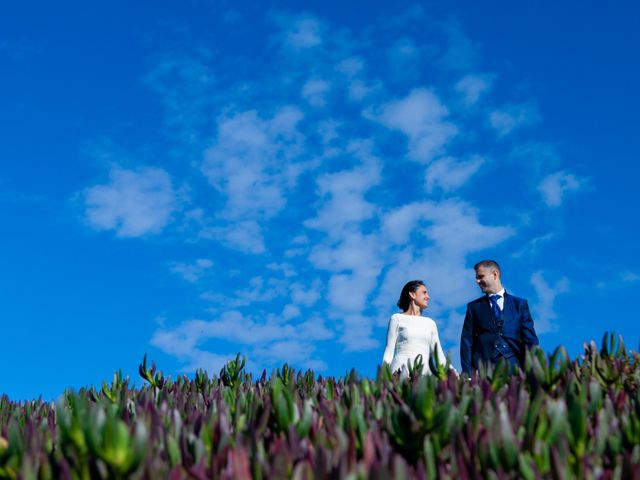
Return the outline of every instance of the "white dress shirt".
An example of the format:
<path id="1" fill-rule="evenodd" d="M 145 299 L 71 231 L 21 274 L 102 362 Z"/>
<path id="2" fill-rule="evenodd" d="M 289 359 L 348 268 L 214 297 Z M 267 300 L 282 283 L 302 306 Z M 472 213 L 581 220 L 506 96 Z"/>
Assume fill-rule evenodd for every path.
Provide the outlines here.
<path id="1" fill-rule="evenodd" d="M 497 301 L 498 306 L 500 309 L 500 311 L 503 311 L 504 307 L 504 300 L 505 290 L 504 288 L 494 294 L 487 294 L 488 298 L 492 295 L 498 295 L 500 296 Z"/>

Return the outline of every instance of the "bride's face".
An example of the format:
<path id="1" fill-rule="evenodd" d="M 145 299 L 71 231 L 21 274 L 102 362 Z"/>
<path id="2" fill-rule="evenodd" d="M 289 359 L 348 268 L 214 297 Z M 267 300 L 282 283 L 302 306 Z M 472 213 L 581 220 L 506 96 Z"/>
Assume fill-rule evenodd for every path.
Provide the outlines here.
<path id="1" fill-rule="evenodd" d="M 411 292 L 410 295 L 414 302 L 419 308 L 423 309 L 427 308 L 430 297 L 427 289 L 425 286 L 421 285 L 415 292 Z"/>

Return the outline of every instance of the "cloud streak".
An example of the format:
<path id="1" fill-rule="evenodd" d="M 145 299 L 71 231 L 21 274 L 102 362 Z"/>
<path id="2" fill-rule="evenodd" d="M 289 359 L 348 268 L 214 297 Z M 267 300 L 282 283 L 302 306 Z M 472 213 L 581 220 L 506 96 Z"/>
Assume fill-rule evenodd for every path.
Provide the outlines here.
<path id="1" fill-rule="evenodd" d="M 160 97 L 172 124 L 184 126 L 190 154 L 195 147 L 200 154 L 188 175 L 193 208 L 184 213 L 168 173 L 158 169 L 114 170 L 108 183 L 86 189 L 86 219 L 92 227 L 131 237 L 160 233 L 178 216 L 185 242 L 211 249 L 193 256 L 198 261 L 170 263 L 169 270 L 194 285 L 200 300 L 207 305 L 199 319 L 181 320 L 154 331 L 151 344 L 180 360 L 186 370 L 208 365 L 218 368 L 231 351 L 243 350 L 256 368 L 288 362 L 323 370 L 336 353 L 365 351 L 381 347 L 382 332 L 404 282 L 417 277 L 426 280 L 433 298 L 429 313 L 437 320 L 446 347 L 457 348 L 465 303 L 477 295 L 470 267 L 477 257 L 517 239 L 521 247 L 514 249 L 535 257 L 539 246 L 557 237 L 541 234 L 530 241 L 520 218 L 535 218 L 532 206 L 541 197 L 547 206 L 558 211 L 568 195 L 581 189 L 586 181 L 563 169 L 555 147 L 536 138 L 530 129 L 542 120 L 534 99 L 524 103 L 509 101 L 507 91 L 497 103 L 493 83 L 496 75 L 479 69 L 478 46 L 454 23 L 430 23 L 432 39 L 423 42 L 402 25 L 411 21 L 407 16 L 361 30 L 338 27 L 312 15 L 273 14 L 258 70 L 224 84 L 225 70 L 234 64 L 223 54 L 168 55 L 147 78 L 147 84 Z M 509 173 L 527 168 L 527 177 L 510 175 L 523 198 L 497 222 L 485 200 L 491 200 L 482 181 L 493 167 Z M 554 297 L 569 284 L 564 279 L 551 286 L 541 271 L 529 279 L 537 294 L 541 333 L 554 329 Z"/>
<path id="2" fill-rule="evenodd" d="M 319 318 L 294 325 L 282 322 L 277 316 L 271 315 L 264 321 L 260 321 L 235 309 L 222 314 L 218 319 L 208 321 L 196 319 L 183 322 L 175 328 L 158 328 L 151 338 L 151 344 L 168 354 L 175 355 L 185 363 L 184 371 L 192 371 L 200 367 L 215 374 L 232 355 L 212 353 L 203 345 L 210 340 L 220 340 L 234 343 L 249 350 L 250 369 L 255 370 L 263 366 L 276 366 L 284 362 L 293 362 L 302 367 L 320 369 L 326 368 L 326 364 L 314 356 L 314 342 L 331 339 L 334 333 L 325 327 Z"/>
<path id="3" fill-rule="evenodd" d="M 570 285 L 568 278 L 564 277 L 559 278 L 554 284 L 550 284 L 547 280 L 543 271 L 535 271 L 531 277 L 531 282 L 535 290 L 538 300 L 534 307 L 535 315 L 535 326 L 538 334 L 543 334 L 555 331 L 559 328 L 555 321 L 558 317 L 554 305 L 556 299 L 558 295 L 568 292 Z"/>
<path id="4" fill-rule="evenodd" d="M 544 202 L 548 207 L 555 208 L 561 206 L 565 198 L 568 193 L 580 191 L 586 185 L 586 180 L 566 171 L 559 171 L 547 176 L 539 183 L 538 188 Z"/>
<path id="5" fill-rule="evenodd" d="M 485 162 L 482 157 L 475 155 L 470 160 L 462 161 L 449 157 L 442 158 L 434 162 L 428 167 L 425 177 L 425 185 L 427 193 L 431 193 L 438 189 L 447 192 L 455 191 L 468 183 L 472 176 L 478 172 Z"/>
<path id="6" fill-rule="evenodd" d="M 85 216 L 87 223 L 97 230 L 112 230 L 120 237 L 137 237 L 150 234 L 158 234 L 170 223 L 172 213 L 178 208 L 178 198 L 173 188 L 171 178 L 167 172 L 158 168 L 145 167 L 137 170 L 128 170 L 113 166 L 109 174 L 109 183 L 101 185 L 96 185 L 87 189 L 84 194 Z"/>
<path id="7" fill-rule="evenodd" d="M 489 123 L 495 130 L 499 137 L 504 137 L 521 127 L 530 126 L 534 125 L 540 121 L 540 114 L 537 107 L 533 102 L 519 104 L 512 104 L 506 105 L 499 109 L 493 110 L 489 115 Z"/>
<path id="8" fill-rule="evenodd" d="M 443 152 L 444 148 L 455 136 L 458 130 L 454 124 L 447 120 L 449 110 L 434 93 L 426 89 L 420 88 L 412 91 L 407 97 L 389 102 L 381 106 L 378 113 L 370 113 L 371 117 L 390 129 L 399 131 L 406 135 L 409 141 L 408 154 L 411 159 L 424 163 L 428 163 L 437 155 Z"/>
<path id="9" fill-rule="evenodd" d="M 194 263 L 172 262 L 170 266 L 171 271 L 179 275 L 188 282 L 192 283 L 196 283 L 213 267 L 213 263 L 210 259 L 197 259 Z"/>

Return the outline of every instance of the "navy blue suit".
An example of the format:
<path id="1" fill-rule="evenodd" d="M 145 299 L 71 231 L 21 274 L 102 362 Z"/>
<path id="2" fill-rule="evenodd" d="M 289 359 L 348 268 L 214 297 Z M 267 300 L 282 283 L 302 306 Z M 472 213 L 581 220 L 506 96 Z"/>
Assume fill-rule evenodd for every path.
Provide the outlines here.
<path id="1" fill-rule="evenodd" d="M 526 349 L 539 344 L 530 313 L 527 301 L 509 294 L 505 292 L 502 312 L 498 319 L 492 314 L 489 297 L 485 295 L 473 301 L 468 304 L 461 337 L 460 351 L 462 371 L 470 373 L 472 369 L 477 369 L 479 361 L 496 363 L 500 358 L 505 358 L 513 365 L 524 366 L 524 357 Z"/>

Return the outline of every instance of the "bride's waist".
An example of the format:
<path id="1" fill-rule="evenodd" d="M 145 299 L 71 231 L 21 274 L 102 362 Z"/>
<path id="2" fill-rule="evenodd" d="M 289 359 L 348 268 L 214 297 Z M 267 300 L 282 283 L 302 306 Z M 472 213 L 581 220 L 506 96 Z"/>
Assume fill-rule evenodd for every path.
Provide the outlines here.
<path id="1" fill-rule="evenodd" d="M 422 353 L 423 355 L 429 351 L 429 347 L 427 342 L 424 343 L 418 343 L 420 344 L 413 343 L 409 345 L 398 345 L 396 349 L 396 355 L 414 355 Z"/>

